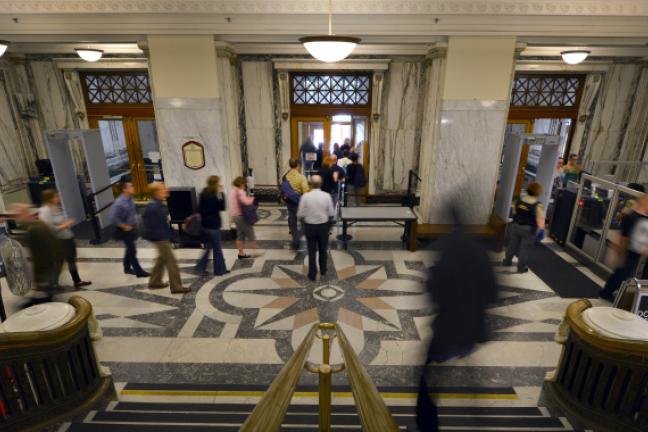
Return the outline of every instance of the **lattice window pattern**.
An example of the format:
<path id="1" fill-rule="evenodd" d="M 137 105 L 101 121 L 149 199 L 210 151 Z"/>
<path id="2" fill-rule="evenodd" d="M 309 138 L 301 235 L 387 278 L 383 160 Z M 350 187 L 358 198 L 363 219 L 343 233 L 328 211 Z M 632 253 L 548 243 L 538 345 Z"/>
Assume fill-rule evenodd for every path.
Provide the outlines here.
<path id="1" fill-rule="evenodd" d="M 152 98 L 148 74 L 144 72 L 138 73 L 129 72 L 122 74 L 88 74 L 84 77 L 87 90 L 87 97 L 90 104 L 148 104 L 152 103 Z"/>
<path id="2" fill-rule="evenodd" d="M 578 94 L 581 81 L 579 77 L 566 77 L 556 76 L 552 77 L 532 76 L 520 75 L 522 76 L 516 76 L 513 87 L 511 105 L 518 107 L 574 107 L 577 103 Z"/>
<path id="3" fill-rule="evenodd" d="M 368 105 L 370 100 L 370 77 L 365 75 L 293 75 L 293 95 L 292 100 L 294 104 L 301 105 Z"/>

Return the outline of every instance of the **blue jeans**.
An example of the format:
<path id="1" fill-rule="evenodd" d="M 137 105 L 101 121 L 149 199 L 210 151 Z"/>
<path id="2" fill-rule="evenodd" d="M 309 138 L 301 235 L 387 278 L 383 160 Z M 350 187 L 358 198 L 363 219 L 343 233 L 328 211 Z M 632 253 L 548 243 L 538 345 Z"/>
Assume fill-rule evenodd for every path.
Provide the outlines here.
<path id="1" fill-rule="evenodd" d="M 205 244 L 205 250 L 202 256 L 196 265 L 196 270 L 201 272 L 206 271 L 210 250 L 213 250 L 214 272 L 215 275 L 223 275 L 227 270 L 222 250 L 221 237 L 220 229 L 203 229 L 202 231 Z"/>

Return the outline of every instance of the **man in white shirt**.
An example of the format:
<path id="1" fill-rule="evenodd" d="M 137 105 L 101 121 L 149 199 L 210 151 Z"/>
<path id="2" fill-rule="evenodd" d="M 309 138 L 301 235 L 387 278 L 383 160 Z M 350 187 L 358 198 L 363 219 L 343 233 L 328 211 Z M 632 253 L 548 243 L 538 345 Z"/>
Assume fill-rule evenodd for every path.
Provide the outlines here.
<path id="1" fill-rule="evenodd" d="M 319 270 L 322 277 L 326 275 L 327 269 L 327 259 L 328 239 L 331 222 L 334 218 L 335 212 L 331 195 L 321 190 L 322 178 L 318 175 L 314 175 L 311 179 L 311 191 L 304 194 L 300 199 L 297 213 L 298 219 L 302 221 L 307 242 L 309 262 L 308 273 L 308 278 L 312 281 L 316 280 L 317 269 L 316 264 L 317 253 L 319 252 Z"/>

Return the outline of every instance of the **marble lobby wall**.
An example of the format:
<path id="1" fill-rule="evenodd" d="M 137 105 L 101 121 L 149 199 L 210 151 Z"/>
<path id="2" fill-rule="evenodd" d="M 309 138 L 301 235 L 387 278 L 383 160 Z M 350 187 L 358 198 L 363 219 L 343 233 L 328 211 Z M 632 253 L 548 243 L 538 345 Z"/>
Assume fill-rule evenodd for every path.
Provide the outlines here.
<path id="1" fill-rule="evenodd" d="M 583 163 L 586 167 L 590 161 L 601 160 L 618 160 L 622 155 L 622 146 L 628 122 L 633 106 L 641 73 L 641 65 L 635 64 L 615 64 L 604 74 L 602 83 L 600 87 L 593 117 L 584 138 Z M 601 176 L 608 173 L 610 167 L 602 167 L 593 173 Z"/>
<path id="2" fill-rule="evenodd" d="M 277 185 L 277 158 L 278 154 L 275 123 L 275 93 L 273 85 L 273 65 L 271 61 L 242 61 L 241 66 L 243 86 L 244 122 L 246 137 L 246 144 L 244 150 L 247 156 L 248 166 L 253 169 L 256 185 Z"/>
<path id="3" fill-rule="evenodd" d="M 217 64 L 221 98 L 222 96 L 222 113 L 223 125 L 222 134 L 223 140 L 229 151 L 229 156 L 230 170 L 233 177 L 244 174 L 241 144 L 240 117 L 240 83 L 237 65 L 236 58 L 232 52 L 226 49 L 217 49 Z"/>
<path id="4" fill-rule="evenodd" d="M 423 98 L 420 93 L 425 89 L 424 81 L 425 67 L 422 59 L 418 61 L 403 61 L 395 60 L 390 63 L 388 71 L 385 75 L 380 119 L 379 123 L 380 131 L 380 138 L 377 146 L 372 146 L 370 175 L 376 192 L 397 191 L 404 191 L 407 187 L 409 169 L 417 170 L 420 149 L 421 135 L 422 106 Z"/>

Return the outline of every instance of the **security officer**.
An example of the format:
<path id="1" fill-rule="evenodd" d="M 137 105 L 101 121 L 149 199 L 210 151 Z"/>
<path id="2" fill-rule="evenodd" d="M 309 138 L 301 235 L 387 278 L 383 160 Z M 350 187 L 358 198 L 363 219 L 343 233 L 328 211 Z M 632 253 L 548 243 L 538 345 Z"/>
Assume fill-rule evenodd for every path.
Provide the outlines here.
<path id="1" fill-rule="evenodd" d="M 518 260 L 517 265 L 518 273 L 524 273 L 528 271 L 528 258 L 529 250 L 532 246 L 535 240 L 539 241 L 544 238 L 545 218 L 542 204 L 537 200 L 542 191 L 541 185 L 537 183 L 532 183 L 527 186 L 527 195 L 517 201 L 514 211 L 513 221 L 508 228 L 509 239 L 503 266 L 511 266 L 513 256 L 517 256 Z"/>

